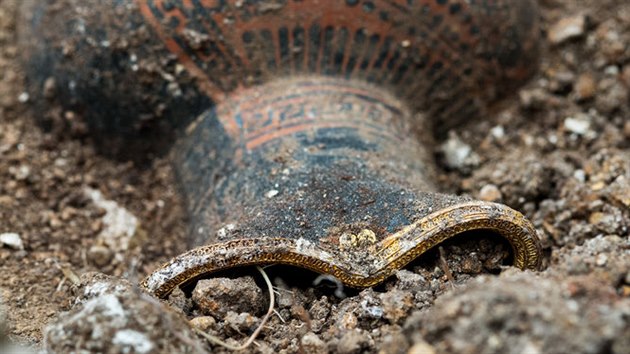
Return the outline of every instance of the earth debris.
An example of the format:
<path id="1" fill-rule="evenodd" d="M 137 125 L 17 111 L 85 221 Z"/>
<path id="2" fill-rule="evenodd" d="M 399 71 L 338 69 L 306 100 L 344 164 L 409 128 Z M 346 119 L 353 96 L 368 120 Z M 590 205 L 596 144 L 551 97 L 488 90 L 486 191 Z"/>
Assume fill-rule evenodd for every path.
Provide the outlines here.
<path id="1" fill-rule="evenodd" d="M 192 300 L 197 310 L 203 314 L 211 316 L 215 318 L 224 318 L 230 311 L 238 313 L 248 312 L 249 313 L 260 314 L 264 308 L 266 301 L 263 296 L 263 292 L 256 284 L 253 278 L 249 277 L 236 278 L 238 279 L 220 278 L 214 278 L 202 280 L 198 282 L 192 294 Z"/>
<path id="2" fill-rule="evenodd" d="M 273 282 L 279 303 L 255 343 L 243 353 L 332 353 L 336 352 L 403 353 L 603 353 L 627 353 L 630 346 L 630 124 L 630 5 L 626 0 L 540 1 L 543 29 L 549 42 L 537 77 L 494 115 L 473 119 L 452 130 L 446 141 L 451 147 L 435 152 L 444 167 L 438 179 L 444 191 L 499 201 L 525 213 L 535 226 L 545 248 L 547 269 L 541 273 L 519 272 L 503 265 L 511 251 L 491 237 L 453 242 L 410 265 L 377 288 L 360 291 L 344 288 L 345 298 L 336 297 L 332 288 L 312 284 L 309 272 L 295 274 L 279 268 Z M 267 303 L 264 289 L 246 278 L 229 278 L 228 290 L 208 289 L 219 312 L 206 311 L 193 300 L 192 288 L 176 291 L 163 303 L 139 291 L 134 285 L 163 262 L 183 251 L 187 222 L 168 158 L 159 156 L 145 164 L 108 158 L 97 152 L 78 112 L 50 110 L 51 130 L 39 128 L 31 108 L 32 99 L 24 95 L 24 82 L 17 43 L 18 0 L 1 0 L 0 9 L 0 232 L 19 234 L 24 250 L 0 247 L 0 296 L 4 305 L 2 319 L 9 341 L 0 338 L 0 350 L 64 352 L 75 348 L 93 352 L 232 352 L 210 344 L 195 332 L 200 330 L 227 341 L 242 342 L 257 326 Z M 122 233 L 128 247 L 104 237 L 106 210 L 84 191 L 94 190 L 136 219 L 135 231 Z M 56 82 L 47 83 L 51 95 L 55 94 Z M 136 70 L 151 71 L 138 61 Z"/>

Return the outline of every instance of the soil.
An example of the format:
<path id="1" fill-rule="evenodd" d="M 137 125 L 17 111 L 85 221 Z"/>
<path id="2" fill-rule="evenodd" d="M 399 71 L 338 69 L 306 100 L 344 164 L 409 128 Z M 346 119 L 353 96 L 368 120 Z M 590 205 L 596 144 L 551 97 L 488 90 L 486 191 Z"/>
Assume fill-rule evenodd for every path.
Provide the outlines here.
<path id="1" fill-rule="evenodd" d="M 312 284 L 316 275 L 283 267 L 266 268 L 276 288 L 276 311 L 247 352 L 314 353 L 439 353 L 630 353 L 630 58 L 630 3 L 624 0 L 540 0 L 543 28 L 548 40 L 539 74 L 496 114 L 452 129 L 442 151 L 462 144 L 471 148 L 470 157 L 461 163 L 444 158 L 439 180 L 445 191 L 504 203 L 524 213 L 535 225 L 547 255 L 546 270 L 536 273 L 500 266 L 506 247 L 490 237 L 477 242 L 456 239 L 415 262 L 379 287 L 361 291 Z M 260 322 L 268 305 L 267 291 L 257 271 L 245 269 L 239 274 L 225 274 L 204 288 L 172 294 L 167 305 L 140 292 L 134 284 L 173 256 L 184 252 L 187 222 L 167 156 L 153 159 L 147 167 L 98 154 L 89 135 L 41 130 L 25 89 L 16 32 L 19 0 L 0 0 L 0 235 L 17 234 L 22 245 L 5 236 L 0 247 L 0 313 L 8 339 L 0 337 L 0 351 L 41 350 L 60 352 L 82 349 L 95 352 L 230 352 L 196 334 L 188 324 L 234 344 L 244 342 Z M 204 291 L 213 293 L 213 302 L 196 301 Z M 128 227 L 112 239 L 112 224 Z M 241 301 L 243 296 L 258 299 L 264 306 Z M 60 115 L 72 125 L 72 114 Z"/>

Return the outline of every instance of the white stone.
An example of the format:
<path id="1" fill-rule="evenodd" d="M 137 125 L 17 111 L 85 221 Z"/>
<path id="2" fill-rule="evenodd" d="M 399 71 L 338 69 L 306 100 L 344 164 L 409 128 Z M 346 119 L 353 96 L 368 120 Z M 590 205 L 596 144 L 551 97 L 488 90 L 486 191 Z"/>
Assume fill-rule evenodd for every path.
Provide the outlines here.
<path id="1" fill-rule="evenodd" d="M 154 347 L 153 343 L 146 337 L 146 335 L 137 331 L 129 329 L 125 329 L 116 332 L 113 339 L 113 344 L 117 345 L 122 346 L 132 347 L 136 353 L 147 353 L 151 351 Z"/>
<path id="2" fill-rule="evenodd" d="M 273 190 L 270 190 L 264 195 L 268 198 L 272 198 L 279 194 L 279 191 L 275 189 L 271 189 Z"/>
<path id="3" fill-rule="evenodd" d="M 586 181 L 586 176 L 585 171 L 581 169 L 578 169 L 574 171 L 573 176 L 574 178 L 583 183 Z"/>
<path id="4" fill-rule="evenodd" d="M 564 126 L 566 130 L 572 133 L 579 135 L 584 135 L 589 132 L 591 123 L 585 115 L 580 115 L 575 117 L 567 117 L 564 121 Z"/>
<path id="5" fill-rule="evenodd" d="M 236 228 L 236 225 L 232 223 L 228 223 L 230 224 L 227 224 L 223 227 L 217 231 L 217 235 L 220 240 L 224 239 L 228 234 Z"/>
<path id="6" fill-rule="evenodd" d="M 86 187 L 85 194 L 93 201 L 96 206 L 105 210 L 106 212 L 102 219 L 104 227 L 98 236 L 107 247 L 116 252 L 123 252 L 128 249 L 130 240 L 135 234 L 138 226 L 138 219 L 129 211 L 114 201 L 105 199 L 100 191 Z"/>
<path id="7" fill-rule="evenodd" d="M 13 249 L 19 250 L 23 250 L 24 248 L 22 240 L 19 234 L 15 233 L 3 233 L 1 234 L 0 235 L 0 246 L 6 246 Z"/>
<path id="8" fill-rule="evenodd" d="M 25 103 L 29 101 L 30 95 L 29 96 L 28 92 L 22 92 L 18 97 L 18 101 L 21 103 Z"/>
<path id="9" fill-rule="evenodd" d="M 505 130 L 503 126 L 499 125 L 492 128 L 491 128 L 490 132 L 493 137 L 497 139 L 502 139 L 504 136 L 505 138 Z"/>
<path id="10" fill-rule="evenodd" d="M 446 164 L 448 167 L 459 170 L 464 170 L 468 167 L 472 167 L 478 165 L 479 161 L 479 157 L 470 146 L 465 143 L 454 133 L 450 133 L 447 141 L 441 145 L 441 151 L 443 152 Z"/>

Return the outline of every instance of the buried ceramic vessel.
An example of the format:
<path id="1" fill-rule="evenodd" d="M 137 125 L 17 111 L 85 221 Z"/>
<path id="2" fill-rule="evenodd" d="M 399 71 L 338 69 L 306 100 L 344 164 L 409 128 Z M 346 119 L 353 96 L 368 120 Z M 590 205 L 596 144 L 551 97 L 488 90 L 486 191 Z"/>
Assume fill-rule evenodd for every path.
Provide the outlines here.
<path id="1" fill-rule="evenodd" d="M 461 0 L 371 1 L 218 1 L 171 0 L 103 1 L 86 8 L 80 1 L 66 0 L 57 4 L 29 6 L 28 69 L 32 93 L 42 108 L 55 104 L 82 115 L 104 149 L 138 154 L 137 146 L 157 151 L 172 147 L 172 159 L 190 216 L 189 251 L 169 261 L 141 283 L 156 296 L 166 296 L 176 287 L 214 272 L 246 265 L 289 264 L 332 275 L 351 286 L 364 287 L 377 284 L 420 255 L 449 238 L 473 230 L 484 230 L 504 237 L 512 245 L 514 266 L 537 270 L 541 265 L 541 248 L 534 228 L 520 213 L 504 205 L 437 193 L 432 138 L 465 121 L 487 113 L 489 108 L 516 90 L 536 69 L 538 50 L 537 10 L 532 0 L 465 1 Z M 54 26 L 64 29 L 58 33 L 46 31 Z"/>

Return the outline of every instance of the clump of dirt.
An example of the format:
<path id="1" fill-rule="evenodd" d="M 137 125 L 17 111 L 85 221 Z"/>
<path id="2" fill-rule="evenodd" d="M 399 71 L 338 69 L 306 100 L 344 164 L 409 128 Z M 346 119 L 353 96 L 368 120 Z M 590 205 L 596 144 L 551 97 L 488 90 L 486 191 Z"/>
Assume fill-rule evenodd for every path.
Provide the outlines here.
<path id="1" fill-rule="evenodd" d="M 313 285 L 314 275 L 272 267 L 267 269 L 276 287 L 276 311 L 248 352 L 324 353 L 525 352 L 628 353 L 630 324 L 630 121 L 630 3 L 622 0 L 541 0 L 543 27 L 549 42 L 539 75 L 496 115 L 472 122 L 451 131 L 452 146 L 467 147 L 470 156 L 461 163 L 446 160 L 440 179 L 444 190 L 505 203 L 525 213 L 535 226 L 548 254 L 547 271 L 525 274 L 501 265 L 508 249 L 491 238 L 478 242 L 453 242 L 417 261 L 381 286 L 359 292 L 337 288 L 334 282 L 324 280 L 331 288 Z M 37 128 L 24 88 L 15 30 L 18 0 L 1 0 L 0 5 L 0 234 L 16 234 L 21 242 L 0 245 L 0 286 L 6 332 L 14 343 L 39 349 L 43 347 L 43 332 L 47 333 L 46 350 L 55 351 L 86 348 L 141 352 L 147 349 L 231 352 L 206 341 L 190 329 L 196 328 L 233 343 L 244 342 L 260 323 L 268 302 L 264 285 L 255 272 L 250 273 L 262 291 L 232 278 L 236 287 L 225 287 L 217 298 L 230 311 L 204 313 L 192 299 L 192 288 L 171 296 L 168 314 L 156 315 L 162 304 L 149 300 L 132 286 L 167 259 L 184 251 L 186 223 L 172 171 L 166 159 L 156 157 L 149 167 L 113 160 L 95 152 L 90 136 L 68 137 Z M 70 290 L 93 270 L 116 277 L 112 284 L 127 284 L 122 288 L 104 286 L 94 294 Z M 113 329 L 110 319 L 88 311 L 116 298 L 126 323 Z M 111 334 L 97 340 L 71 321 L 86 314 L 86 324 Z M 234 296 L 252 290 L 258 303 L 243 307 Z M 112 231 L 109 222 L 116 215 L 129 222 L 123 231 Z M 72 114 L 60 114 L 71 122 Z"/>

